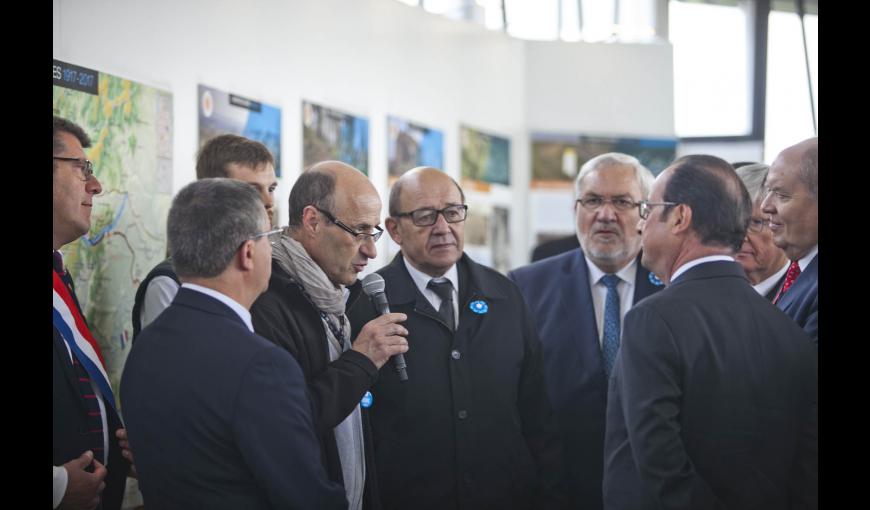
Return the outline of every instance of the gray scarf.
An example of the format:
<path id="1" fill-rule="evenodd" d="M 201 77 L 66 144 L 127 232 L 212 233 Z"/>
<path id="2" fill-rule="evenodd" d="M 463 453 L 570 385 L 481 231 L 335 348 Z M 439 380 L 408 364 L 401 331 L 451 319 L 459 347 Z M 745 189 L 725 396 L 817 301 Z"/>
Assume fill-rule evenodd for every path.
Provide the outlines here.
<path id="1" fill-rule="evenodd" d="M 293 281 L 301 285 L 303 292 L 311 303 L 320 313 L 327 334 L 330 361 L 337 359 L 342 353 L 350 348 L 350 326 L 345 314 L 344 288 L 335 286 L 319 266 L 311 258 L 299 242 L 283 234 L 280 243 L 273 247 L 273 258 L 281 268 L 289 274 Z M 358 403 L 354 409 L 334 430 L 342 471 L 346 494 L 350 510 L 362 510 L 362 503 L 365 481 L 365 458 L 360 407 Z"/>
<path id="2" fill-rule="evenodd" d="M 277 245 L 273 247 L 273 258 L 283 270 L 287 272 L 291 279 L 301 285 L 303 291 L 314 307 L 320 311 L 325 324 L 328 339 L 341 353 L 349 347 L 349 341 L 351 334 L 349 322 L 345 315 L 345 304 L 343 287 L 334 285 L 320 267 L 308 254 L 300 242 L 284 234 Z M 337 338 L 336 331 L 344 338 Z"/>

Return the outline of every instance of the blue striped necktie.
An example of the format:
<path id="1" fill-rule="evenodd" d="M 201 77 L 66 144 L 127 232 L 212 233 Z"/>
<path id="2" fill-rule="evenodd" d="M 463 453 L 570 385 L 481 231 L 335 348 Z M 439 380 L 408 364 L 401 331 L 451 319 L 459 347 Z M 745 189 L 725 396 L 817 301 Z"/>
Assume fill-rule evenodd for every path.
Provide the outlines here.
<path id="1" fill-rule="evenodd" d="M 618 353 L 620 342 L 620 299 L 617 288 L 620 281 L 619 277 L 613 274 L 607 274 L 600 279 L 607 289 L 607 292 L 605 301 L 602 352 L 604 363 L 605 375 L 609 378 Z"/>

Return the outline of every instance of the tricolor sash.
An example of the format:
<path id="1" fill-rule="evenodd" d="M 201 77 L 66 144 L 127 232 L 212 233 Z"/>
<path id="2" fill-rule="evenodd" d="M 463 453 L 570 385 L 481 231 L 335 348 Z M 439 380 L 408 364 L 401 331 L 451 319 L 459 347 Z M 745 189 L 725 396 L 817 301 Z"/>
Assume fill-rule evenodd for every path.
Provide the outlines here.
<path id="1" fill-rule="evenodd" d="M 103 357 L 100 348 L 89 330 L 74 301 L 68 289 L 56 272 L 52 270 L 53 278 L 53 324 L 96 385 L 106 403 L 115 409 L 115 399 L 104 368 Z"/>

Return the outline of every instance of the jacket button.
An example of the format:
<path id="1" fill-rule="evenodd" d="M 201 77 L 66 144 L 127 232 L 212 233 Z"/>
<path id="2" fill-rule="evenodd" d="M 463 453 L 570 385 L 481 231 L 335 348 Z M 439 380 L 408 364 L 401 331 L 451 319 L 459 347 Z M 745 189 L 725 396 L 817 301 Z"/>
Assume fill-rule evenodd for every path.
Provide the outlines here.
<path id="1" fill-rule="evenodd" d="M 466 419 L 468 414 L 466 410 L 460 410 L 458 413 L 458 417 L 461 421 L 462 420 Z"/>
<path id="2" fill-rule="evenodd" d="M 455 360 L 457 360 L 461 358 L 461 353 L 457 350 L 453 350 L 451 353 L 451 357 Z"/>

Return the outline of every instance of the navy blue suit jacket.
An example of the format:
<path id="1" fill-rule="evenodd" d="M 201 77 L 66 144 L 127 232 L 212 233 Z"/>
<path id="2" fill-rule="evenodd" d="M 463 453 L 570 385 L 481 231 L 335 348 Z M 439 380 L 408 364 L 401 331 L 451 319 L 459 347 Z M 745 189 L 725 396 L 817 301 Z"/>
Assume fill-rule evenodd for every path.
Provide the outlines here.
<path id="1" fill-rule="evenodd" d="M 741 266 L 734 262 L 716 261 L 699 264 L 677 277 L 666 289 L 638 303 L 625 315 L 622 343 L 609 383 L 605 448 L 604 500 L 606 509 L 739 509 L 778 510 L 818 507 L 817 355 L 808 338 L 796 324 L 751 287 Z"/>
<path id="2" fill-rule="evenodd" d="M 329 481 L 320 457 L 320 448 L 313 429 L 310 403 L 301 369 L 289 353 L 249 330 L 238 315 L 226 305 L 208 295 L 182 287 L 169 307 L 137 337 L 127 360 L 121 383 L 121 400 L 145 506 L 164 509 L 188 509 L 347 508 L 345 492 L 340 485 Z"/>
<path id="3" fill-rule="evenodd" d="M 818 348 L 818 253 L 807 267 L 798 277 L 786 293 L 781 296 L 776 305 L 799 324 Z"/>
<path id="4" fill-rule="evenodd" d="M 601 508 L 601 492 L 607 385 L 605 377 L 598 330 L 591 293 L 586 259 L 580 248 L 511 271 L 508 276 L 517 283 L 536 321 L 537 330 L 543 346 L 545 384 L 559 424 L 563 446 L 563 458 L 568 484 L 576 505 L 592 509 Z M 633 304 L 664 287 L 652 284 L 649 271 L 640 265 L 639 254 Z"/>

